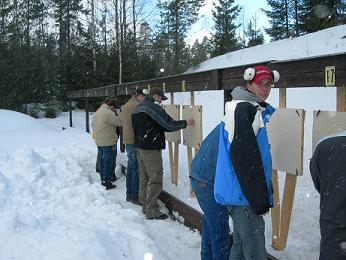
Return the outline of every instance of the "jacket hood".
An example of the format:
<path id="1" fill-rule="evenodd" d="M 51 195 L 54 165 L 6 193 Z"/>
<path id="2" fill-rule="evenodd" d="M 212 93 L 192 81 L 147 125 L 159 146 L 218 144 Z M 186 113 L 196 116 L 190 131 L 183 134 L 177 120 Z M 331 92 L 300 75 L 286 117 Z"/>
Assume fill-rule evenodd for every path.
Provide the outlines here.
<path id="1" fill-rule="evenodd" d="M 263 101 L 259 99 L 256 95 L 246 90 L 244 87 L 238 86 L 233 90 L 231 94 L 233 98 L 233 100 L 243 100 L 252 102 L 263 103 Z"/>

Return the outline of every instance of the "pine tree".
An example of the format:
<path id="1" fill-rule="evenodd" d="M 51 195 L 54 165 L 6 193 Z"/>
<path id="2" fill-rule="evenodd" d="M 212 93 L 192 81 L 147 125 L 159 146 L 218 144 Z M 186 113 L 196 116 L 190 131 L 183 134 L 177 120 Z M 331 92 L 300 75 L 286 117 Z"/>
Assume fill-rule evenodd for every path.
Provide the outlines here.
<path id="1" fill-rule="evenodd" d="M 66 98 L 66 92 L 71 90 L 80 89 L 80 84 L 73 84 L 79 80 L 71 77 L 77 74 L 75 70 L 80 68 L 72 66 L 74 62 L 72 56 L 75 52 L 75 48 L 78 44 L 78 41 L 84 39 L 79 39 L 79 36 L 85 35 L 84 29 L 80 19 L 81 14 L 85 14 L 81 0 L 53 0 L 55 12 L 54 13 L 54 17 L 59 30 L 58 45 L 59 43 L 59 69 L 57 98 L 63 102 Z"/>
<path id="2" fill-rule="evenodd" d="M 343 0 L 326 0 L 322 1 L 312 0 L 304 0 L 304 7 L 303 24 L 303 28 L 306 33 L 310 33 L 313 32 L 338 25 L 345 24 L 346 22 L 346 2 Z"/>
<path id="3" fill-rule="evenodd" d="M 211 48 L 210 41 L 207 37 L 204 37 L 201 43 L 200 44 L 198 40 L 196 40 L 194 44 L 191 48 L 190 50 L 191 54 L 191 59 L 190 59 L 192 68 L 193 67 L 196 67 L 202 62 L 206 60 L 210 57 Z"/>
<path id="4" fill-rule="evenodd" d="M 212 36 L 212 41 L 214 48 L 212 52 L 212 57 L 224 54 L 228 52 L 236 50 L 240 48 L 240 44 L 236 36 L 236 30 L 240 25 L 235 24 L 237 18 L 242 8 L 234 4 L 234 0 L 220 0 L 218 5 L 214 4 L 215 8 L 215 11 L 213 11 L 213 19 L 215 23 L 214 30 L 215 28 L 215 32 Z"/>
<path id="5" fill-rule="evenodd" d="M 257 21 L 255 17 L 253 17 L 249 22 L 246 29 L 245 34 L 248 39 L 247 47 L 249 47 L 259 45 L 264 43 L 264 38 L 263 34 L 260 29 L 257 29 Z"/>
<path id="6" fill-rule="evenodd" d="M 291 34 L 295 36 L 296 37 L 301 35 L 305 33 L 304 30 L 304 25 L 303 20 L 305 13 L 304 0 L 291 0 L 290 5 L 290 12 L 289 16 L 292 22 L 292 30 Z"/>
<path id="7" fill-rule="evenodd" d="M 156 36 L 156 41 L 159 49 L 164 57 L 164 68 L 168 75 L 178 74 L 186 70 L 188 62 L 186 60 L 189 52 L 185 42 L 186 35 L 191 26 L 198 18 L 198 12 L 204 0 L 191 0 L 187 1 L 181 0 L 173 0 L 171 1 L 159 1 L 158 7 L 160 11 L 160 22 L 157 35 Z"/>
<path id="8" fill-rule="evenodd" d="M 291 36 L 292 24 L 290 20 L 290 15 L 289 0 L 267 0 L 268 5 L 271 7 L 271 10 L 264 10 L 262 9 L 267 16 L 268 16 L 270 25 L 270 28 L 266 28 L 265 31 L 271 38 L 271 40 L 277 40 L 287 38 Z"/>

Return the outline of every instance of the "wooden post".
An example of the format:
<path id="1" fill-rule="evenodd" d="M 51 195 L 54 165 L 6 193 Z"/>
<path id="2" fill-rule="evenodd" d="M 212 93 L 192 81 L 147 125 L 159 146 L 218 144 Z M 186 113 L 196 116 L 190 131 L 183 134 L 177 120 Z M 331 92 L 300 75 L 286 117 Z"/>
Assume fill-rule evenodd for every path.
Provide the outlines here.
<path id="1" fill-rule="evenodd" d="M 279 244 L 280 234 L 280 208 L 281 210 L 280 204 L 279 185 L 278 178 L 278 174 L 276 170 L 272 170 L 272 176 L 273 194 L 274 206 L 271 210 L 272 230 L 272 246 L 277 249 L 277 244 Z"/>
<path id="2" fill-rule="evenodd" d="M 85 100 L 85 104 L 86 120 L 86 132 L 89 133 L 90 133 L 89 120 L 89 105 L 87 100 Z"/>
<path id="3" fill-rule="evenodd" d="M 74 126 L 73 125 L 72 116 L 72 101 L 73 100 L 69 99 L 69 113 L 70 127 Z"/>
<path id="4" fill-rule="evenodd" d="M 286 173 L 285 184 L 282 202 L 281 212 L 280 229 L 280 242 L 278 246 L 278 250 L 282 250 L 285 249 L 287 241 L 289 228 L 290 224 L 293 205 L 297 176 L 292 174 Z"/>
<path id="5" fill-rule="evenodd" d="M 174 177 L 174 170 L 173 172 L 174 166 L 173 150 L 172 142 L 170 142 L 168 141 L 169 154 L 170 166 L 171 182 L 171 183 L 175 184 Z"/>
<path id="6" fill-rule="evenodd" d="M 193 157 L 192 152 L 192 147 L 187 147 L 188 164 L 188 169 L 190 175 L 191 172 L 191 165 Z M 194 105 L 195 104 L 194 93 L 193 91 L 190 92 L 191 98 L 191 105 Z M 190 197 L 195 197 L 195 195 L 191 186 L 191 183 L 190 185 Z"/>
<path id="7" fill-rule="evenodd" d="M 178 166 L 179 150 L 179 143 L 175 142 L 177 143 L 174 143 L 174 154 L 173 158 L 174 158 L 173 169 L 174 171 L 173 170 L 174 176 L 174 182 L 177 186 L 178 184 Z"/>
<path id="8" fill-rule="evenodd" d="M 177 186 L 178 184 L 178 167 L 179 147 L 179 143 L 174 143 L 174 148 L 172 142 L 168 142 L 169 154 L 170 164 L 171 182 Z M 174 103 L 174 94 L 175 93 L 171 92 L 171 105 L 175 104 Z"/>
<path id="9" fill-rule="evenodd" d="M 345 112 L 345 105 L 346 101 L 345 103 L 346 95 L 346 86 L 341 86 L 343 87 L 337 87 L 337 106 L 336 110 L 339 112 Z"/>

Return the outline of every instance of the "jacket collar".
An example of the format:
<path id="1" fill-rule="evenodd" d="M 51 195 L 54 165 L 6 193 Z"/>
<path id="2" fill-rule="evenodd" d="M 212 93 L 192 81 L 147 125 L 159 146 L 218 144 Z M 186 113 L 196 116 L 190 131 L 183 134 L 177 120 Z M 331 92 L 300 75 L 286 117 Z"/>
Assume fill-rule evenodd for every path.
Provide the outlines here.
<path id="1" fill-rule="evenodd" d="M 269 104 L 266 103 L 261 100 L 254 94 L 245 89 L 244 87 L 238 86 L 231 93 L 233 100 L 242 100 L 251 102 L 255 102 L 259 104 L 260 106 L 265 107 Z"/>

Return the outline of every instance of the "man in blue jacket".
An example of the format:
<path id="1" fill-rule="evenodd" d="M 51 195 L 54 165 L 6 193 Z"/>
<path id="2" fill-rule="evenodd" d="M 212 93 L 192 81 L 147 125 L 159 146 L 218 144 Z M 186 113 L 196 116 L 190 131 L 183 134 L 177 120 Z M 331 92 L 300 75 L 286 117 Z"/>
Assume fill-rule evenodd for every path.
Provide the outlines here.
<path id="1" fill-rule="evenodd" d="M 230 230 L 229 225 L 229 215 L 226 207 L 219 204 L 215 201 L 214 194 L 214 181 L 217 155 L 218 153 L 220 130 L 220 123 L 212 131 L 202 142 L 200 150 L 192 161 L 190 175 L 191 185 L 196 195 L 199 204 L 204 214 L 202 224 L 201 258 L 201 260 L 228 260 L 230 253 L 230 245 L 229 234 Z"/>
<path id="2" fill-rule="evenodd" d="M 259 66 L 245 70 L 244 79 L 248 81 L 246 87 L 236 87 L 231 94 L 234 100 L 226 103 L 225 115 L 221 123 L 218 155 L 216 169 L 214 193 L 217 202 L 227 206 L 233 221 L 233 245 L 231 251 L 230 260 L 247 259 L 265 260 L 266 256 L 263 215 L 268 213 L 273 204 L 271 185 L 271 175 L 272 169 L 270 149 L 265 125 L 275 109 L 265 102 L 269 95 L 272 86 L 279 78 L 278 72 L 273 72 L 265 66 Z"/>

